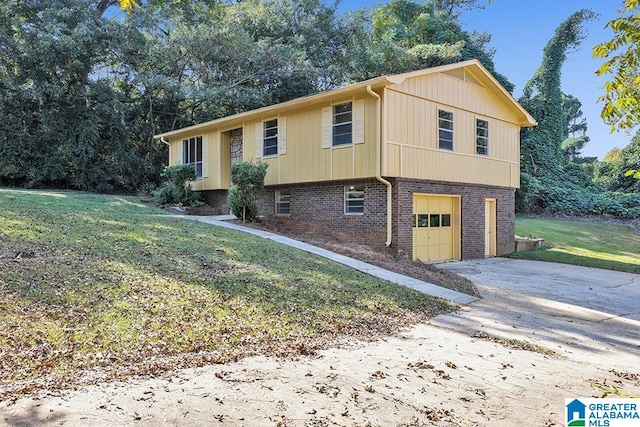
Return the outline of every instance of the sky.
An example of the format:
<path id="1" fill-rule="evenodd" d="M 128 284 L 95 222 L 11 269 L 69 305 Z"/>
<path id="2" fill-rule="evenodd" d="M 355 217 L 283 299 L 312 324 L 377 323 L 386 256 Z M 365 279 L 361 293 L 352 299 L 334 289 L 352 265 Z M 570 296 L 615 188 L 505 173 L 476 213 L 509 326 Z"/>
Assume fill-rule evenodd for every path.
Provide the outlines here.
<path id="1" fill-rule="evenodd" d="M 595 156 L 602 160 L 608 151 L 615 147 L 622 148 L 628 144 L 633 135 L 625 132 L 610 133 L 609 126 L 605 125 L 600 117 L 601 105 L 596 99 L 604 93 L 602 87 L 606 79 L 594 75 L 603 60 L 592 57 L 592 48 L 599 43 L 609 40 L 613 34 L 610 29 L 605 29 L 605 24 L 617 16 L 616 10 L 622 8 L 622 0 L 492 0 L 478 0 L 478 4 L 485 5 L 484 9 L 477 9 L 462 12 L 459 20 L 464 30 L 486 32 L 492 35 L 490 46 L 496 50 L 494 57 L 495 69 L 509 79 L 516 87 L 514 93 L 517 100 L 522 94 L 522 89 L 541 64 L 543 48 L 553 36 L 557 27 L 573 13 L 581 9 L 589 9 L 599 14 L 598 18 L 586 23 L 587 37 L 578 48 L 570 51 L 562 70 L 562 91 L 578 98 L 582 104 L 583 117 L 587 119 L 589 142 L 582 151 L 582 156 Z M 365 0 L 342 0 L 340 11 L 372 6 L 387 1 Z"/>

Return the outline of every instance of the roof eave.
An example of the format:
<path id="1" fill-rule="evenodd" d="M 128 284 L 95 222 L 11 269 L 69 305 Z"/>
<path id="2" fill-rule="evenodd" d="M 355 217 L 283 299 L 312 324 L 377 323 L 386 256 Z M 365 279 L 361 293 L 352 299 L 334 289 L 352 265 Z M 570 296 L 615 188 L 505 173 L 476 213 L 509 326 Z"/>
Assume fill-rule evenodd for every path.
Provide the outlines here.
<path id="1" fill-rule="evenodd" d="M 386 86 L 393 83 L 389 76 L 383 76 L 360 82 L 337 89 L 303 97 L 281 103 L 268 106 L 253 110 L 248 111 L 179 129 L 154 135 L 154 139 L 165 139 L 174 136 L 193 132 L 209 128 L 213 128 L 223 126 L 227 123 L 237 122 L 249 119 L 253 117 L 260 116 L 276 111 L 286 110 L 304 105 L 321 102 L 330 99 L 346 95 L 364 89 L 368 86 L 375 88 Z"/>

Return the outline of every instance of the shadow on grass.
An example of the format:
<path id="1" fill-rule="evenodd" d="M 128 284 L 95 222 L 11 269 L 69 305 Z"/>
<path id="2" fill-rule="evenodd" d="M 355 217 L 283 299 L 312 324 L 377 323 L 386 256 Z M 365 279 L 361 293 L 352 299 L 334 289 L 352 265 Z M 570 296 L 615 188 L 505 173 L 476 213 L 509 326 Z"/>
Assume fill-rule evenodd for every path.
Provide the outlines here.
<path id="1" fill-rule="evenodd" d="M 517 252 L 506 255 L 508 258 L 530 260 L 552 262 L 566 264 L 624 272 L 640 274 L 640 263 L 630 263 L 604 259 L 600 258 L 566 253 L 554 251 L 548 248 L 543 248 L 534 251 L 522 252 Z M 615 255 L 620 253 L 616 251 L 603 251 L 602 252 Z"/>

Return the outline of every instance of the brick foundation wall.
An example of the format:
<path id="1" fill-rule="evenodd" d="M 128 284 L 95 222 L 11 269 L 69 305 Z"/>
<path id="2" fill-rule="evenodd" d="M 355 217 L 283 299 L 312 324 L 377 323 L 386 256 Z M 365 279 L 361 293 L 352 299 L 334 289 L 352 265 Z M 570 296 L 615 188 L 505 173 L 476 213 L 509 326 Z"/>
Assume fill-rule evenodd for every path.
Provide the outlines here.
<path id="1" fill-rule="evenodd" d="M 383 246 L 386 239 L 386 187 L 382 184 L 375 180 L 350 180 L 345 181 L 326 183 L 298 184 L 292 186 L 270 187 L 266 188 L 259 200 L 259 210 L 265 221 L 277 221 L 281 225 L 296 229 L 302 232 L 327 233 L 344 235 L 349 234 L 352 240 L 359 243 L 371 243 L 376 246 L 379 241 Z M 364 184 L 364 215 L 344 214 L 344 186 Z M 291 190 L 290 215 L 285 216 L 275 215 L 275 191 L 286 188 Z"/>
<path id="2" fill-rule="evenodd" d="M 224 215 L 230 212 L 229 206 L 227 202 L 227 190 L 206 190 L 202 191 L 203 199 L 206 204 L 216 210 L 218 215 Z"/>
<path id="3" fill-rule="evenodd" d="M 386 187 L 375 179 L 365 180 L 352 180 L 326 183 L 298 184 L 291 186 L 267 186 L 259 198 L 259 210 L 265 221 L 277 223 L 278 227 L 285 227 L 303 232 L 320 233 L 345 237 L 357 243 L 364 243 L 376 247 L 383 247 L 386 240 Z M 388 178 L 393 185 L 393 240 L 392 247 L 399 256 L 413 257 L 413 193 L 456 195 L 461 197 L 461 259 L 483 258 L 485 247 L 485 198 L 496 199 L 496 212 L 497 254 L 500 255 L 514 251 L 515 218 L 514 207 L 515 189 L 507 188 L 394 178 Z M 364 215 L 344 215 L 344 186 L 362 183 L 365 187 L 364 204 Z M 203 191 L 205 202 L 223 214 L 229 213 L 226 190 Z M 286 188 L 291 190 L 290 216 L 275 215 L 275 190 Z"/>
<path id="4" fill-rule="evenodd" d="M 498 256 L 507 253 L 514 251 L 515 217 L 514 209 L 515 197 L 515 190 L 510 188 L 494 187 L 403 179 L 394 179 L 393 234 L 397 252 L 401 255 L 411 256 L 413 249 L 413 221 L 412 210 L 414 193 L 456 195 L 461 196 L 461 259 L 475 259 L 484 257 L 485 247 L 485 198 L 491 198 L 496 199 L 496 224 L 497 242 L 496 248 Z"/>

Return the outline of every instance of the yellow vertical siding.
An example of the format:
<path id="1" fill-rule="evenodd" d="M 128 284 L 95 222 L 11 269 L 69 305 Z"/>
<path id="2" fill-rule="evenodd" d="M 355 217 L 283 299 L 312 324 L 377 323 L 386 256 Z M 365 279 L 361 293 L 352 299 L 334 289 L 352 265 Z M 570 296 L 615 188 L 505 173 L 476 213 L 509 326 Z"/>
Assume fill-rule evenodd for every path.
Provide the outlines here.
<path id="1" fill-rule="evenodd" d="M 322 149 L 322 108 L 332 104 L 328 103 L 281 113 L 278 117 L 286 117 L 287 124 L 286 131 L 287 153 L 264 159 L 269 165 L 265 182 L 268 185 L 373 177 L 375 173 L 375 142 L 376 128 L 375 119 L 376 109 L 375 99 L 370 98 L 353 98 L 336 100 L 337 103 L 365 99 L 364 143 Z M 256 144 L 255 125 L 264 119 L 245 122 L 244 145 L 244 156 L 246 160 L 255 160 Z"/>
<path id="2" fill-rule="evenodd" d="M 382 129 L 382 175 L 455 182 L 474 183 L 512 187 L 519 186 L 519 135 L 522 112 L 502 94 L 482 86 L 481 82 L 489 84 L 490 80 L 469 78 L 466 70 L 408 76 L 399 84 L 388 83 L 381 92 L 383 111 L 381 124 L 376 123 L 376 98 L 367 93 L 364 86 L 330 100 L 327 95 L 316 101 L 302 100 L 293 104 L 289 103 L 212 122 L 198 133 L 195 129 L 187 129 L 172 141 L 169 152 L 171 164 L 180 163 L 180 143 L 185 138 L 201 135 L 208 148 L 205 152 L 208 176 L 193 185 L 197 189 L 226 189 L 230 183 L 230 144 L 228 130 L 243 127 L 243 155 L 245 160 L 255 160 L 259 155 L 256 150 L 262 121 L 278 117 L 280 122 L 286 120 L 286 152 L 263 159 L 269 164 L 266 180 L 267 185 L 370 178 L 376 176 L 376 130 L 379 125 Z M 364 99 L 364 142 L 344 146 L 323 148 L 323 109 L 339 103 Z M 453 151 L 438 149 L 438 108 L 452 112 L 454 129 Z M 489 143 L 488 156 L 476 155 L 475 126 L 478 118 L 489 122 Z"/>
<path id="3" fill-rule="evenodd" d="M 383 157 L 383 174 L 389 176 L 400 176 L 421 179 L 484 184 L 513 187 L 519 186 L 519 125 L 514 124 L 516 117 L 491 91 L 474 84 L 468 83 L 446 75 L 436 74 L 417 78 L 411 78 L 399 85 L 392 86 L 386 90 L 384 98 L 386 112 Z M 453 151 L 438 149 L 438 108 L 453 113 Z M 486 120 L 489 124 L 489 148 L 487 156 L 476 154 L 476 119 Z"/>

